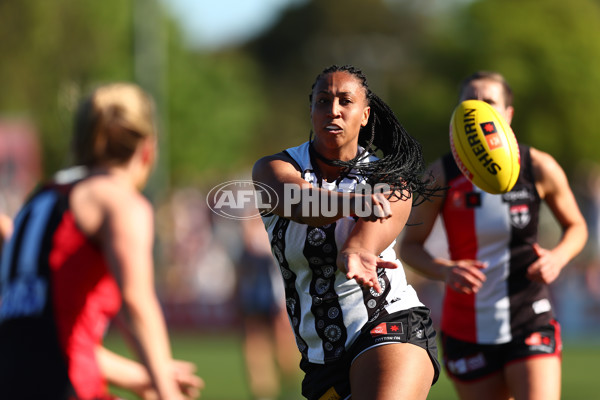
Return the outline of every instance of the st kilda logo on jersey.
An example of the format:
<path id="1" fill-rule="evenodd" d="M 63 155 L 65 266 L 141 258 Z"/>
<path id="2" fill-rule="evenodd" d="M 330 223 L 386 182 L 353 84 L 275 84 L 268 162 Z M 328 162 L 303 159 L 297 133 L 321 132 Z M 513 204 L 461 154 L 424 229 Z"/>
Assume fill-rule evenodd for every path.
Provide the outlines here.
<path id="1" fill-rule="evenodd" d="M 511 223 L 515 228 L 521 229 L 527 226 L 531 220 L 531 216 L 529 210 L 529 206 L 526 204 L 522 204 L 518 205 L 511 205 L 510 210 Z"/>

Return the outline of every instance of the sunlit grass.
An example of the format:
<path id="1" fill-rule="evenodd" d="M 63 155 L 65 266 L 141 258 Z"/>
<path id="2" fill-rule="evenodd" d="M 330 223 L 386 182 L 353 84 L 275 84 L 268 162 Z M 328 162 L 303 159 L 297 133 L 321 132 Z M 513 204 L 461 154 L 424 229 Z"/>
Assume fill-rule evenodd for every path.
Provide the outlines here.
<path id="1" fill-rule="evenodd" d="M 220 334 L 206 334 L 187 331 L 185 332 L 171 332 L 174 357 L 197 363 L 199 375 L 206 381 L 206 388 L 202 393 L 202 400 L 250 400 L 251 396 L 246 382 L 240 336 L 228 333 Z M 566 400 L 587 400 L 597 398 L 600 385 L 597 376 L 597 364 L 600 359 L 600 345 L 586 342 L 567 342 L 564 347 L 563 360 L 563 389 L 561 399 Z M 432 387 L 428 400 L 456 400 L 457 398 L 450 382 L 442 372 L 439 381 Z M 128 354 L 124 344 L 116 334 L 110 333 L 105 340 L 106 346 L 118 352 Z M 300 382 L 298 382 L 297 391 L 283 395 L 282 400 L 303 399 L 300 395 Z M 137 398 L 128 393 L 113 388 L 113 392 L 127 400 L 133 400 Z"/>

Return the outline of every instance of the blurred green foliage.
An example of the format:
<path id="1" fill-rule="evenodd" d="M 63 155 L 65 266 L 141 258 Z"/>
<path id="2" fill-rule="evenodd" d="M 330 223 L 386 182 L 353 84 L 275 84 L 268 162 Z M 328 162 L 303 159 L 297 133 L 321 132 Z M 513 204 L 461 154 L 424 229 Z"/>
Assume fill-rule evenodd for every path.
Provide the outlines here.
<path id="1" fill-rule="evenodd" d="M 282 97 L 300 92 L 304 101 L 314 78 L 322 68 L 333 63 L 352 63 L 362 68 L 369 78 L 371 89 L 388 101 L 408 130 L 423 142 L 427 160 L 431 161 L 448 150 L 448 122 L 458 97 L 458 84 L 466 76 L 479 69 L 495 70 L 504 74 L 514 88 L 516 113 L 512 124 L 519 140 L 551 153 L 570 171 L 582 160 L 600 161 L 598 150 L 600 144 L 596 130 L 600 116 L 592 110 L 600 108 L 600 99 L 596 94 L 600 84 L 600 3 L 592 0 L 561 1 L 511 0 L 449 1 L 423 0 L 331 0 L 326 2 L 313 1 L 300 8 L 289 10 L 272 30 L 250 43 L 249 47 L 270 74 L 294 78 L 279 83 L 277 91 L 270 91 L 270 95 Z M 307 137 L 308 122 L 305 117 L 300 129 L 291 126 L 294 136 Z"/>
<path id="2" fill-rule="evenodd" d="M 65 165 L 66 152 L 69 145 L 72 112 L 83 90 L 98 82 L 116 80 L 131 80 L 133 72 L 131 52 L 131 21 L 132 9 L 130 3 L 117 0 L 107 0 L 102 2 L 59 0 L 49 2 L 41 0 L 0 1 L 0 50 L 3 60 L 0 64 L 0 112 L 2 116 L 31 118 L 38 128 L 42 139 L 46 169 L 54 169 Z"/>
<path id="3" fill-rule="evenodd" d="M 53 0 L 0 1 L 0 50 L 4 56 L 0 68 L 0 116 L 26 115 L 38 126 L 44 150 L 46 175 L 68 164 L 68 149 L 72 111 L 80 97 L 98 83 L 116 80 L 137 81 L 157 97 L 163 133 L 161 174 L 163 185 L 209 187 L 227 178 L 246 176 L 255 159 L 307 140 L 310 130 L 308 95 L 316 74 L 331 64 L 353 64 L 365 70 L 372 90 L 388 101 L 408 130 L 423 142 L 426 158 L 429 162 L 448 150 L 447 134 L 449 118 L 456 103 L 458 81 L 477 69 L 494 69 L 504 74 L 515 89 L 515 118 L 512 124 L 519 140 L 554 154 L 569 173 L 583 160 L 599 161 L 600 140 L 595 130 L 600 124 L 600 97 L 596 94 L 600 85 L 600 2 L 593 0 L 476 0 L 347 0 L 309 1 L 290 6 L 270 29 L 243 45 L 209 52 L 186 47 L 179 26 L 159 0 Z M 158 12 L 150 22 L 136 7 L 154 7 Z M 144 44 L 141 26 L 160 32 Z"/>

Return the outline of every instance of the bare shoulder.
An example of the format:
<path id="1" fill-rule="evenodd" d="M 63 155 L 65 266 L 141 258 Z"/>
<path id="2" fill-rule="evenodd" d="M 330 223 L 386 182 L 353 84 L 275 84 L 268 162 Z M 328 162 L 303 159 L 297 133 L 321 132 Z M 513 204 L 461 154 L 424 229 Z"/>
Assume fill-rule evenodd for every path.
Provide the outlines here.
<path id="1" fill-rule="evenodd" d="M 259 159 L 255 164 L 255 165 L 259 164 L 266 163 L 276 160 L 289 161 L 293 161 L 293 160 L 289 155 L 289 154 L 284 151 L 273 154 L 265 156 Z"/>
<path id="2" fill-rule="evenodd" d="M 120 183 L 113 180 L 108 179 L 99 183 L 94 192 L 107 211 L 125 218 L 145 218 L 150 216 L 153 212 L 151 202 L 135 188 L 121 185 Z"/>
<path id="3" fill-rule="evenodd" d="M 548 163 L 556 163 L 556 161 L 553 156 L 548 153 L 530 146 L 530 153 L 532 161 L 533 166 L 542 166 Z"/>
<path id="4" fill-rule="evenodd" d="M 546 152 L 531 147 L 530 151 L 535 182 L 536 186 L 541 197 L 544 198 L 547 194 L 552 193 L 566 189 L 569 187 L 566 175 L 563 169 L 553 156 Z"/>
<path id="5" fill-rule="evenodd" d="M 442 207 L 445 196 L 446 179 L 441 158 L 428 165 L 427 172 L 433 180 L 430 185 L 436 189 L 436 195 L 432 196 L 428 201 L 424 201 L 413 207 L 411 213 L 409 220 L 409 226 L 406 230 L 406 235 L 411 235 L 420 234 L 424 241 L 432 227 L 434 222 Z"/>
<path id="6" fill-rule="evenodd" d="M 438 186 L 446 186 L 446 179 L 443 167 L 442 159 L 440 157 L 428 166 L 427 173 L 433 177 L 435 181 L 434 184 Z"/>
<path id="7" fill-rule="evenodd" d="M 532 147 L 530 149 L 531 158 L 535 176 L 536 181 L 542 180 L 549 179 L 553 178 L 553 174 L 558 173 L 565 174 L 562 168 L 552 155 L 548 153 Z"/>
<path id="8" fill-rule="evenodd" d="M 290 174 L 299 176 L 300 168 L 298 164 L 285 152 L 280 152 L 278 153 L 260 158 L 254 165 L 252 172 L 253 179 L 257 181 L 269 181 L 276 177 Z"/>
<path id="9" fill-rule="evenodd" d="M 265 156 L 256 161 L 254 165 L 254 169 L 258 169 L 267 168 L 274 163 L 288 163 L 292 165 L 297 166 L 294 160 L 285 152 L 280 152 L 271 155 Z"/>
<path id="10" fill-rule="evenodd" d="M 83 232 L 89 236 L 94 236 L 108 219 L 137 224 L 141 228 L 147 220 L 152 218 L 152 205 L 145 197 L 134 188 L 126 186 L 110 176 L 97 176 L 86 179 L 75 187 L 71 195 L 70 202 L 72 211 L 75 217 L 76 222 Z"/>

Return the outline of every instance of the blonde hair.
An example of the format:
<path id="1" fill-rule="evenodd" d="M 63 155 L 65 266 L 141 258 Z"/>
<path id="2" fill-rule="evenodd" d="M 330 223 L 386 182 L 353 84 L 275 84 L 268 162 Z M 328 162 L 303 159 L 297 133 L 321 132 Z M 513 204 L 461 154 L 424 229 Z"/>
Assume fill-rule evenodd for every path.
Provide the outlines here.
<path id="1" fill-rule="evenodd" d="M 156 136 L 156 127 L 154 119 L 154 103 L 151 97 L 136 85 L 128 83 L 113 83 L 98 88 L 87 98 L 80 105 L 75 117 L 73 143 L 74 160 L 76 164 L 88 167 L 100 165 L 120 165 L 126 163 L 134 153 L 139 143 L 147 138 Z"/>

